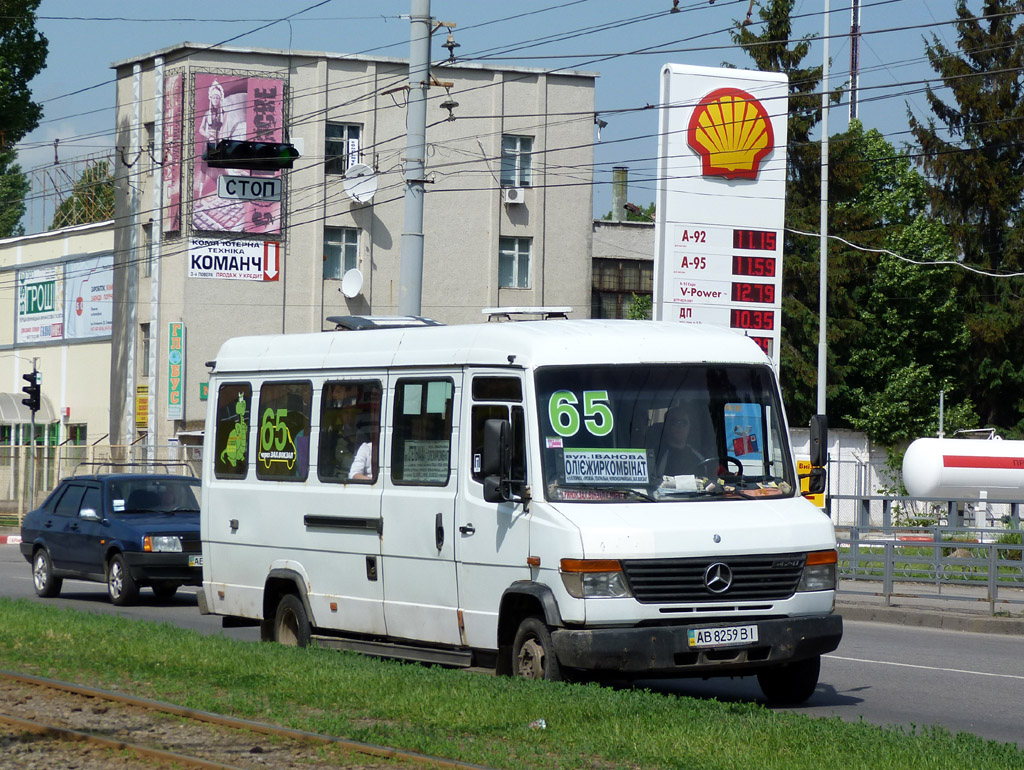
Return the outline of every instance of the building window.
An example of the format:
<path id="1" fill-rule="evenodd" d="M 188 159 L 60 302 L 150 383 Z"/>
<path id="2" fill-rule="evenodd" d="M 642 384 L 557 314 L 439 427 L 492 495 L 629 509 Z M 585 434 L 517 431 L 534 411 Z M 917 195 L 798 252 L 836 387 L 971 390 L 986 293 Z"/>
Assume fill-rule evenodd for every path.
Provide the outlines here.
<path id="1" fill-rule="evenodd" d="M 325 174 L 344 174 L 349 166 L 359 162 L 360 158 L 360 146 L 361 126 L 353 124 L 326 123 L 325 152 Z"/>
<path id="2" fill-rule="evenodd" d="M 325 228 L 324 237 L 324 257 L 323 278 L 340 280 L 347 271 L 358 267 L 358 239 L 359 232 L 357 228 Z"/>
<path id="3" fill-rule="evenodd" d="M 140 351 L 140 373 L 142 377 L 148 377 L 150 374 L 150 352 L 151 348 L 150 331 L 150 323 L 140 324 L 140 343 L 139 347 Z"/>
<path id="4" fill-rule="evenodd" d="M 66 429 L 66 440 L 68 444 L 78 446 L 85 446 L 87 439 L 87 424 L 69 424 Z"/>
<path id="5" fill-rule="evenodd" d="M 152 277 L 153 253 L 153 236 L 152 223 L 148 223 L 142 226 L 143 244 L 143 253 L 141 261 L 141 273 L 142 277 Z"/>
<path id="6" fill-rule="evenodd" d="M 504 135 L 502 139 L 501 171 L 500 182 L 503 187 L 527 187 L 531 185 L 532 175 L 532 159 L 533 137 Z"/>
<path id="7" fill-rule="evenodd" d="M 531 238 L 499 238 L 499 263 L 498 267 L 500 288 L 530 288 L 530 262 Z"/>
<path id="8" fill-rule="evenodd" d="M 634 295 L 639 298 L 645 296 L 649 298 L 653 296 L 653 262 L 612 259 L 594 259 L 592 267 L 592 318 L 624 318 L 634 300 Z"/>

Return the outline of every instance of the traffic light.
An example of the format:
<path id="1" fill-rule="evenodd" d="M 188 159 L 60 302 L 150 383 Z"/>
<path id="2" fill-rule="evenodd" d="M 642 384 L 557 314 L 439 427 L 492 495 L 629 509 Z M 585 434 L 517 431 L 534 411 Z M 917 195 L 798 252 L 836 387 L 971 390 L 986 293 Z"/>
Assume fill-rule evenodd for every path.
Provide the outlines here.
<path id="1" fill-rule="evenodd" d="M 292 168 L 295 159 L 299 157 L 297 149 L 289 143 L 231 140 L 220 140 L 217 144 L 207 143 L 202 157 L 209 167 L 216 168 L 241 169 L 263 171 L 271 171 Z"/>
<path id="2" fill-rule="evenodd" d="M 40 391 L 39 376 L 37 370 L 22 376 L 29 384 L 21 389 L 28 395 L 22 399 L 22 403 L 28 407 L 34 413 L 40 409 Z"/>

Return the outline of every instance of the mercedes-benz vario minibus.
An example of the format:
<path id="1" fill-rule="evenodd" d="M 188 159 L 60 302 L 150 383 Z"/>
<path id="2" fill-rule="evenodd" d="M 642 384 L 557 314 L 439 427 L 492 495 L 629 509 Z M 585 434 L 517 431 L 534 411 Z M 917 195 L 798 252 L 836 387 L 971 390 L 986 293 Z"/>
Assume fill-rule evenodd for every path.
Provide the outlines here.
<path id="1" fill-rule="evenodd" d="M 771 363 L 755 343 L 733 332 L 705 327 L 634 321 L 560 320 L 361 330 L 230 339 L 212 362 L 203 461 L 202 533 L 204 565 L 201 611 L 225 616 L 225 625 L 260 624 L 263 639 L 302 645 L 315 642 L 382 655 L 452 665 L 487 665 L 502 673 L 534 678 L 756 675 L 768 700 L 795 702 L 808 698 L 818 683 L 820 656 L 838 647 L 843 623 L 834 612 L 837 551 L 831 520 L 801 496 L 779 388 Z"/>

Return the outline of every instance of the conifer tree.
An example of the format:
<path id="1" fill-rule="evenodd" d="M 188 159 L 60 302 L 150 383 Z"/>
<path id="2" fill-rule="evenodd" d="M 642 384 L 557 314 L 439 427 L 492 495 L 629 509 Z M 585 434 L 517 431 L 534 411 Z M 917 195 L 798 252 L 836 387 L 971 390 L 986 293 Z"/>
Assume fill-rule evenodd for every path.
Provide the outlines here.
<path id="1" fill-rule="evenodd" d="M 965 264 L 993 272 L 1006 273 L 1024 271 L 1024 239 L 1019 228 L 1024 214 L 1024 81 L 1019 77 L 1024 65 L 1024 4 L 1019 0 L 982 0 L 978 14 L 963 0 L 956 0 L 956 49 L 949 48 L 934 34 L 925 49 L 930 63 L 951 97 L 930 88 L 927 97 L 931 115 L 920 119 L 908 109 L 911 129 L 921 148 L 921 164 L 931 182 L 929 194 L 933 212 L 946 224 Z M 1024 278 L 992 278 L 958 271 L 956 279 L 970 333 L 969 353 L 964 358 L 961 376 L 984 424 L 1009 430 L 1015 436 L 1024 431 Z"/>

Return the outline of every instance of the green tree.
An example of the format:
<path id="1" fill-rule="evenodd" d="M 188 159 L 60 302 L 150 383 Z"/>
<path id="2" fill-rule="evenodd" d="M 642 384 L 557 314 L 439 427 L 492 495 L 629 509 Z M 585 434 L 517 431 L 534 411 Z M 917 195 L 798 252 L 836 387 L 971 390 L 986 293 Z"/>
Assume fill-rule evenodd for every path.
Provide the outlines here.
<path id="1" fill-rule="evenodd" d="M 32 101 L 29 83 L 44 67 L 48 49 L 47 40 L 35 30 L 36 10 L 41 0 L 0 0 L 0 237 L 21 234 L 22 229 L 19 222 L 25 210 L 24 198 L 29 186 L 20 168 L 15 162 L 15 155 L 11 148 L 37 126 L 42 113 L 42 106 Z"/>
<path id="2" fill-rule="evenodd" d="M 890 447 L 936 431 L 939 390 L 946 390 L 951 428 L 973 426 L 976 417 L 958 377 L 968 349 L 969 334 L 956 288 L 951 288 L 953 267 L 920 265 L 910 262 L 945 262 L 954 259 L 954 247 L 946 227 L 930 216 L 927 185 L 906 152 L 898 152 L 875 130 L 865 132 L 857 121 L 843 137 L 847 159 L 838 170 L 860 177 L 862 185 L 855 199 L 837 204 L 838 211 L 852 208 L 867 216 L 871 230 L 848 234 L 849 240 L 875 243 L 877 249 L 889 252 L 873 258 L 858 250 L 848 257 L 851 261 L 859 256 L 870 269 L 865 270 L 867 280 L 853 290 L 851 300 L 858 334 L 847 341 L 846 354 L 849 360 L 839 400 L 849 423 L 879 443 Z"/>
<path id="3" fill-rule="evenodd" d="M 50 229 L 52 230 L 69 226 L 104 221 L 114 217 L 115 190 L 112 170 L 108 161 L 101 161 L 88 166 L 74 186 L 71 196 L 60 203 L 56 211 Z"/>
<path id="4" fill-rule="evenodd" d="M 934 34 L 926 45 L 928 59 L 947 91 L 928 90 L 927 95 L 931 115 L 921 120 L 908 109 L 911 129 L 922 150 L 921 163 L 931 183 L 928 192 L 933 211 L 943 221 L 965 263 L 992 272 L 1019 272 L 1024 270 L 1024 237 L 1019 227 L 1024 216 L 1024 82 L 1019 75 L 1024 67 L 1024 27 L 1020 19 L 1024 4 L 1019 0 L 983 0 L 979 15 L 963 0 L 956 0 L 956 49 L 948 47 Z M 961 272 L 955 276 L 970 333 L 970 344 L 959 375 L 977 406 L 983 424 L 1007 429 L 1013 434 L 1024 434 L 1024 302 L 1021 278 L 996 278 Z"/>
<path id="5" fill-rule="evenodd" d="M 18 165 L 14 162 L 16 157 L 13 151 L 0 152 L 0 237 L 18 236 L 24 234 L 24 229 L 20 222 L 26 211 L 25 200 L 30 188 L 29 182 Z"/>
<path id="6" fill-rule="evenodd" d="M 818 232 L 820 216 L 820 143 L 810 138 L 822 115 L 821 92 L 822 66 L 805 66 L 804 61 L 810 51 L 810 36 L 793 40 L 791 16 L 796 0 L 770 0 L 757 6 L 762 25 L 747 25 L 736 22 L 731 33 L 733 39 L 762 71 L 785 73 L 789 79 L 789 111 L 787 125 L 787 180 L 785 225 L 789 231 Z M 791 422 L 804 425 L 816 408 L 818 313 L 818 240 L 787 232 L 784 241 L 781 360 L 782 368 L 781 378 Z M 832 381 L 841 381 L 841 372 L 829 366 Z M 833 353 L 830 345 L 830 361 L 838 367 L 842 359 Z M 838 198 L 843 196 L 842 186 L 830 181 Z M 836 103 L 842 94 L 837 90 L 830 97 Z M 842 302 L 840 297 L 830 297 L 829 305 Z"/>

